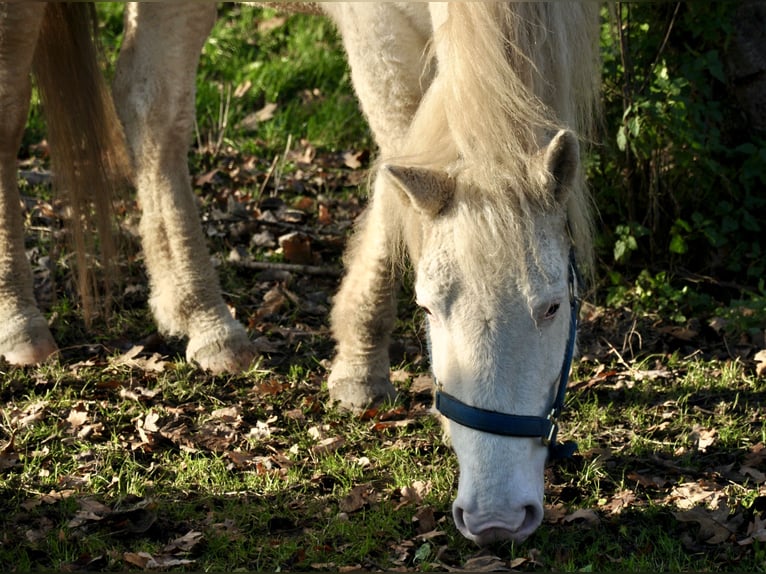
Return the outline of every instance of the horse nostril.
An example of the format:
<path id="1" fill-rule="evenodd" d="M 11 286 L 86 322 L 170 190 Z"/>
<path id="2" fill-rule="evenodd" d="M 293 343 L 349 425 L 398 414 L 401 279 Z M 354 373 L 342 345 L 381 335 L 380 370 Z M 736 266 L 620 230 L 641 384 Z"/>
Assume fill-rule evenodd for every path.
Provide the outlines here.
<path id="1" fill-rule="evenodd" d="M 465 536 L 467 532 L 467 529 L 464 518 L 464 509 L 454 504 L 453 509 L 453 518 L 456 528 Z"/>
<path id="2" fill-rule="evenodd" d="M 524 507 L 525 517 L 519 532 L 529 532 L 530 534 L 542 523 L 543 517 L 543 510 L 541 506 L 535 505 L 527 505 Z"/>

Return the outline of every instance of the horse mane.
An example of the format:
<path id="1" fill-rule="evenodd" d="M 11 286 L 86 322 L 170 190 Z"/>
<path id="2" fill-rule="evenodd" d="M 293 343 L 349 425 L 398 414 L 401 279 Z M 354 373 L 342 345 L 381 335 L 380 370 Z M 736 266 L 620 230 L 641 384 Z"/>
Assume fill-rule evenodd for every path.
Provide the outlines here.
<path id="1" fill-rule="evenodd" d="M 530 213 L 552 208 L 552 198 L 529 167 L 541 149 L 559 129 L 571 129 L 584 145 L 591 139 L 593 120 L 597 112 L 599 72 L 598 43 L 598 3 L 585 2 L 518 3 L 514 2 L 450 2 L 447 21 L 434 32 L 431 55 L 436 58 L 437 75 L 427 92 L 412 123 L 402 151 L 411 163 L 446 170 L 457 177 L 459 200 L 466 219 L 480 217 L 480 236 L 472 239 L 473 251 L 485 254 L 480 258 L 493 260 L 502 247 L 503 255 L 495 265 L 505 265 L 508 260 L 524 267 L 531 241 L 525 232 Z M 592 231 L 590 198 L 581 172 L 567 195 L 566 217 L 580 266 L 592 269 Z M 474 257 L 461 257 L 467 266 Z M 475 277 L 478 265 L 467 274 Z M 506 237 L 508 230 L 518 237 Z"/>

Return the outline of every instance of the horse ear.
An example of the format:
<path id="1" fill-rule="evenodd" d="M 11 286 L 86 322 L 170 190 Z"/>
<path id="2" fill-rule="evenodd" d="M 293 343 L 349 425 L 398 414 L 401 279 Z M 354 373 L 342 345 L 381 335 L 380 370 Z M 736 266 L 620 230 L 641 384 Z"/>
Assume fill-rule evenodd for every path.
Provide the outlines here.
<path id="1" fill-rule="evenodd" d="M 557 201 L 561 202 L 565 200 L 569 189 L 575 180 L 580 161 L 579 144 L 575 135 L 570 130 L 560 130 L 542 151 L 542 174 L 550 191 Z"/>
<path id="2" fill-rule="evenodd" d="M 437 216 L 446 207 L 453 197 L 455 192 L 455 180 L 444 172 L 418 167 L 407 167 L 391 165 L 384 165 L 381 169 L 382 173 L 397 185 L 407 196 L 417 210 L 432 217 Z"/>

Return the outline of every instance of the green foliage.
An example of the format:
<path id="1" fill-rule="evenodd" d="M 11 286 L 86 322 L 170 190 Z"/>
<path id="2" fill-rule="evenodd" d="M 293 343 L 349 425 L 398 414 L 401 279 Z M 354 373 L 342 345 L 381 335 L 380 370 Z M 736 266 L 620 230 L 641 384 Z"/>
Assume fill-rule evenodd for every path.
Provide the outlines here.
<path id="1" fill-rule="evenodd" d="M 589 159 L 589 175 L 603 223 L 600 240 L 601 258 L 612 271 L 626 276 L 624 286 L 637 269 L 650 269 L 638 282 L 644 283 L 660 269 L 710 275 L 719 280 L 734 280 L 753 286 L 766 270 L 761 244 L 766 200 L 762 192 L 766 174 L 766 140 L 749 130 L 730 92 L 726 71 L 726 44 L 732 32 L 734 3 L 618 3 L 610 15 L 604 14 L 602 33 L 604 120 L 603 143 Z"/>
<path id="2" fill-rule="evenodd" d="M 684 323 L 690 318 L 704 310 L 709 309 L 712 303 L 712 298 L 704 293 L 697 293 L 689 284 L 678 287 L 674 285 L 669 274 L 665 270 L 652 275 L 648 270 L 642 270 L 632 285 L 626 286 L 623 277 L 618 273 L 613 272 L 609 275 L 613 285 L 607 296 L 607 304 L 612 306 L 621 305 L 628 305 L 636 314 L 643 314 L 654 313 L 665 319 L 677 323 Z"/>
<path id="3" fill-rule="evenodd" d="M 736 340 L 744 335 L 756 340 L 763 335 L 766 324 L 766 287 L 762 279 L 759 283 L 759 289 L 757 293 L 751 293 L 745 298 L 732 300 L 728 305 L 718 307 L 715 312 L 716 316 L 723 320 L 722 330 L 729 337 Z"/>

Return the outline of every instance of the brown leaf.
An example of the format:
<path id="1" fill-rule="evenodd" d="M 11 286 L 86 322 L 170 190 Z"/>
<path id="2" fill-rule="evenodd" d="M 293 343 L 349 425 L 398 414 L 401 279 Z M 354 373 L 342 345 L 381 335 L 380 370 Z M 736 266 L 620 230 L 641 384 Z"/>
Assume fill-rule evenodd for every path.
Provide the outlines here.
<path id="1" fill-rule="evenodd" d="M 508 571 L 510 570 L 506 562 L 502 559 L 485 551 L 473 557 L 468 559 L 460 570 L 474 572 L 491 572 Z M 450 568 L 450 570 L 455 570 Z"/>
<path id="2" fill-rule="evenodd" d="M 407 417 L 408 413 L 407 409 L 403 406 L 399 405 L 391 409 L 384 411 L 379 414 L 379 420 L 384 421 L 399 421 L 404 419 Z"/>
<path id="3" fill-rule="evenodd" d="M 233 98 L 240 99 L 245 96 L 252 86 L 252 81 L 248 79 L 236 86 L 233 94 Z"/>
<path id="4" fill-rule="evenodd" d="M 563 522 L 567 523 L 574 522 L 582 523 L 588 526 L 594 526 L 599 524 L 601 520 L 596 512 L 591 509 L 579 509 L 574 512 L 564 517 Z"/>
<path id="5" fill-rule="evenodd" d="M 432 375 L 419 375 L 413 379 L 410 389 L 410 392 L 416 395 L 432 395 L 434 383 Z"/>
<path id="6" fill-rule="evenodd" d="M 254 388 L 257 394 L 266 396 L 269 395 L 277 395 L 287 388 L 289 388 L 289 384 L 282 382 L 277 378 L 273 378 L 261 383 L 257 384 Z"/>
<path id="7" fill-rule="evenodd" d="M 142 552 L 135 553 L 131 552 L 124 552 L 123 555 L 123 560 L 128 563 L 135 566 L 145 570 L 149 563 L 153 558 L 150 553 Z"/>
<path id="8" fill-rule="evenodd" d="M 265 317 L 271 315 L 278 313 L 288 300 L 280 286 L 276 285 L 267 292 L 263 297 L 263 304 L 258 308 L 254 314 L 254 320 L 259 321 Z"/>
<path id="9" fill-rule="evenodd" d="M 76 430 L 87 422 L 88 416 L 88 412 L 84 408 L 82 404 L 78 405 L 78 406 L 71 410 L 67 418 L 67 421 L 70 426 L 72 430 Z"/>
<path id="10" fill-rule="evenodd" d="M 624 509 L 629 508 L 632 503 L 636 500 L 635 492 L 625 489 L 627 490 L 621 490 L 614 494 L 607 504 L 603 505 L 601 508 L 613 515 L 620 514 Z"/>
<path id="11" fill-rule="evenodd" d="M 130 508 L 116 510 L 107 515 L 102 518 L 101 523 L 110 527 L 112 533 L 124 533 L 139 534 L 147 531 L 155 522 L 157 518 L 157 504 L 151 498 L 141 500 Z"/>
<path id="12" fill-rule="evenodd" d="M 766 372 L 766 348 L 758 352 L 754 357 L 756 364 L 756 373 L 758 377 L 763 376 Z"/>
<path id="13" fill-rule="evenodd" d="M 237 423 L 241 421 L 241 415 L 242 409 L 241 405 L 236 405 L 232 406 L 217 409 L 211 412 L 211 419 L 219 419 L 224 422 L 233 423 Z"/>
<path id="14" fill-rule="evenodd" d="M 322 225 L 328 225 L 332 223 L 333 219 L 332 215 L 328 206 L 324 204 L 319 204 L 318 209 L 318 213 L 317 218 L 318 222 Z"/>
<path id="15" fill-rule="evenodd" d="M 371 428 L 376 431 L 380 431 L 387 430 L 393 428 L 405 428 L 416 423 L 416 419 L 408 419 L 388 421 L 380 421 L 375 423 Z"/>
<path id="16" fill-rule="evenodd" d="M 717 429 L 705 429 L 697 425 L 696 424 L 690 437 L 692 440 L 696 440 L 697 444 L 697 449 L 701 452 L 706 452 L 708 447 L 712 446 L 715 442 L 717 434 Z"/>
<path id="17" fill-rule="evenodd" d="M 434 531 L 436 528 L 436 520 L 434 514 L 433 508 L 426 506 L 418 509 L 411 520 L 416 523 L 416 527 L 418 534 L 422 535 Z"/>
<path id="18" fill-rule="evenodd" d="M 399 505 L 397 505 L 397 509 L 407 504 L 413 503 L 418 504 L 422 503 L 424 497 L 428 495 L 432 489 L 432 485 L 431 481 L 414 481 L 411 486 L 406 486 L 401 489 L 401 501 Z"/>
<path id="19" fill-rule="evenodd" d="M 738 542 L 739 545 L 747 545 L 751 544 L 755 541 L 762 542 L 766 542 L 766 517 L 762 518 L 758 516 L 755 516 L 752 523 L 748 524 L 747 535 L 748 537 Z"/>
<path id="20" fill-rule="evenodd" d="M 147 432 L 151 432 L 155 433 L 160 431 L 159 421 L 160 419 L 160 414 L 154 411 L 149 411 L 145 416 L 142 422 L 139 418 L 140 424 L 140 428 Z"/>
<path id="21" fill-rule="evenodd" d="M 311 240 L 306 234 L 299 232 L 292 232 L 278 237 L 278 241 L 283 253 L 284 258 L 287 262 L 304 265 L 314 263 L 314 256 L 311 245 Z"/>
<path id="22" fill-rule="evenodd" d="M 205 535 L 201 532 L 191 530 L 184 535 L 172 541 L 163 548 L 163 553 L 188 553 L 196 546 L 203 541 Z"/>
<path id="23" fill-rule="evenodd" d="M 766 480 L 766 473 L 762 472 L 755 468 L 748 466 L 742 465 L 739 470 L 739 473 L 745 476 L 749 476 L 757 484 L 763 484 Z"/>
<path id="24" fill-rule="evenodd" d="M 144 345 L 135 345 L 130 349 L 117 357 L 113 358 L 109 360 L 110 366 L 114 367 L 119 366 L 126 366 L 152 372 L 163 372 L 167 366 L 167 361 L 163 360 L 162 356 L 157 353 L 153 353 L 149 358 L 139 356 L 144 350 Z"/>
<path id="25" fill-rule="evenodd" d="M 703 480 L 695 482 L 686 482 L 674 486 L 671 492 L 665 500 L 666 503 L 673 504 L 682 509 L 691 509 L 704 502 L 709 506 L 716 506 L 718 503 L 723 493 L 719 485 Z"/>
<path id="26" fill-rule="evenodd" d="M 717 509 L 713 510 L 709 510 L 699 506 L 688 510 L 673 513 L 674 517 L 681 522 L 688 522 L 697 523 L 700 527 L 698 538 L 701 541 L 711 545 L 719 544 L 729 539 L 732 534 L 736 532 L 736 520 L 730 516 L 730 510 L 724 501 L 721 501 Z"/>
<path id="27" fill-rule="evenodd" d="M 638 483 L 641 487 L 648 489 L 659 489 L 664 487 L 669 483 L 669 479 L 657 476 L 650 477 L 636 472 L 628 472 L 627 478 Z"/>
<path id="28" fill-rule="evenodd" d="M 262 122 L 267 121 L 273 118 L 275 114 L 279 104 L 271 102 L 273 103 L 267 103 L 259 110 L 255 112 L 255 120 L 258 122 Z"/>
<path id="29" fill-rule="evenodd" d="M 359 169 L 363 164 L 363 160 L 367 154 L 365 150 L 361 151 L 348 151 L 343 154 L 344 165 L 352 169 Z"/>
<path id="30" fill-rule="evenodd" d="M 554 524 L 558 523 L 562 521 L 566 515 L 566 510 L 563 504 L 559 503 L 554 503 L 556 504 L 546 505 L 544 509 L 544 521 L 550 524 Z"/>
<path id="31" fill-rule="evenodd" d="M 22 411 L 14 410 L 11 414 L 11 425 L 18 429 L 24 428 L 43 418 L 45 414 L 47 403 L 44 401 L 38 401 L 29 405 Z"/>
<path id="32" fill-rule="evenodd" d="M 214 168 L 206 173 L 199 175 L 195 177 L 195 186 L 200 187 L 212 183 L 216 175 L 220 172 L 219 168 Z"/>
<path id="33" fill-rule="evenodd" d="M 345 443 L 345 438 L 337 436 L 339 437 L 329 437 L 322 440 L 311 448 L 311 451 L 314 455 L 325 454 L 339 450 Z"/>
<path id="34" fill-rule="evenodd" d="M 15 431 L 11 435 L 10 439 L 0 450 L 0 471 L 9 469 L 15 466 L 19 461 L 18 455 L 15 451 Z"/>
<path id="35" fill-rule="evenodd" d="M 339 500 L 339 508 L 341 512 L 350 513 L 356 512 L 372 501 L 371 496 L 374 500 L 374 491 L 370 483 L 354 486 L 348 494 Z"/>
<path id="36" fill-rule="evenodd" d="M 284 25 L 287 19 L 285 15 L 278 15 L 268 19 L 262 20 L 258 23 L 258 32 L 262 34 L 266 34 Z"/>
<path id="37" fill-rule="evenodd" d="M 679 340 L 686 342 L 692 342 L 698 335 L 698 331 L 684 326 L 670 326 L 658 328 L 658 332 L 667 334 Z"/>

